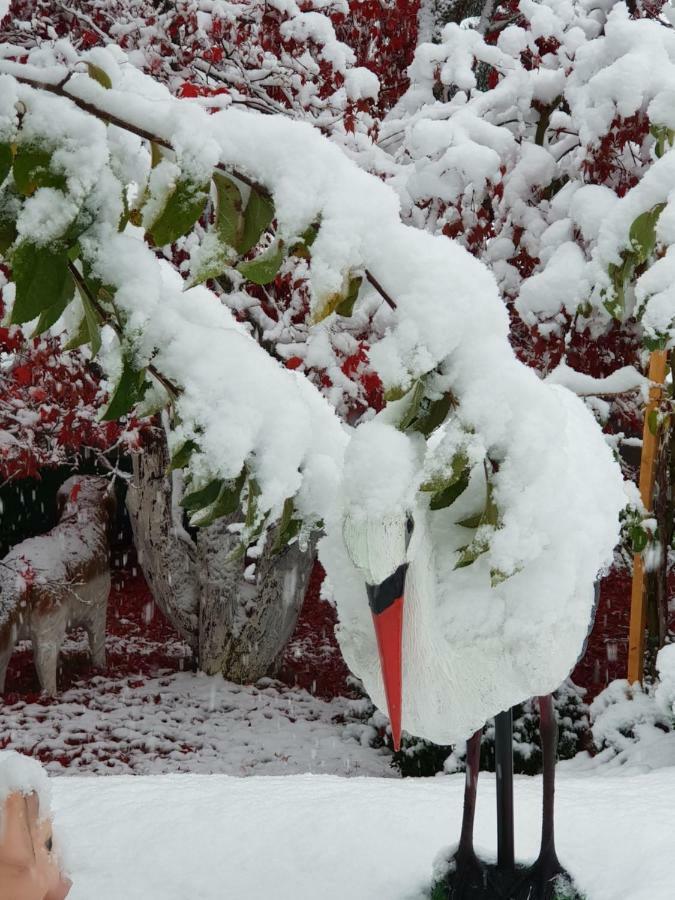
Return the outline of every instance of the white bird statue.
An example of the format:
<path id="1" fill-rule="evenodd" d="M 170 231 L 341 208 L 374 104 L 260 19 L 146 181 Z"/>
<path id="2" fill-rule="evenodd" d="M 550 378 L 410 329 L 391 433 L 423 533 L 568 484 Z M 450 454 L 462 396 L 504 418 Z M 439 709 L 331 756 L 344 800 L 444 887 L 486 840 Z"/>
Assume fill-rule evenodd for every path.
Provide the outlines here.
<path id="1" fill-rule="evenodd" d="M 512 357 L 504 366 L 488 403 L 462 404 L 428 438 L 396 429 L 393 423 L 401 412 L 394 403 L 354 433 L 346 453 L 341 496 L 343 501 L 319 548 L 340 617 L 337 634 L 345 659 L 378 706 L 389 711 L 394 744 L 398 749 L 401 729 L 443 745 L 468 739 L 466 796 L 462 832 L 447 897 L 503 897 L 475 855 L 472 836 L 481 731 L 485 720 L 535 695 L 541 698 L 545 794 L 541 857 L 511 897 L 552 898 L 557 876 L 565 873 L 557 860 L 553 838 L 553 777 L 556 731 L 550 694 L 564 681 L 578 658 L 594 610 L 594 583 L 599 570 L 609 561 L 618 538 L 618 513 L 627 501 L 620 472 L 598 426 L 581 401 L 565 389 L 548 385 Z M 435 502 L 429 488 L 440 459 L 462 461 L 464 485 L 454 463 L 450 466 L 449 503 Z"/>

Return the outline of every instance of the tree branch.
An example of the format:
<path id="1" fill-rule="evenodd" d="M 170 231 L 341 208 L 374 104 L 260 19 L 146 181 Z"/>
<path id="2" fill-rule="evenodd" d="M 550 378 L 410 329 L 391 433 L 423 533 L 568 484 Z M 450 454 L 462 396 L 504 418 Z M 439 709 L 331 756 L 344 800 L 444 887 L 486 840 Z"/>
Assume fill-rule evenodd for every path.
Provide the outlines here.
<path id="1" fill-rule="evenodd" d="M 69 261 L 68 266 L 70 274 L 78 288 L 87 298 L 103 322 L 109 325 L 115 332 L 120 339 L 123 335 L 123 332 L 119 325 L 111 318 L 101 306 L 94 294 L 92 293 L 81 274 L 73 262 Z M 178 398 L 181 393 L 181 388 L 176 385 L 155 367 L 152 363 L 148 363 L 147 369 L 150 373 L 165 389 L 170 396 L 174 399 Z"/>
<path id="2" fill-rule="evenodd" d="M 51 84 L 47 82 L 42 82 L 27 76 L 10 73 L 19 83 L 63 97 L 69 100 L 80 109 L 86 113 L 170 151 L 175 152 L 174 148 L 169 141 L 141 127 L 127 121 L 114 114 L 102 109 L 94 104 L 77 97 L 65 90 L 65 82 L 58 84 Z M 271 192 L 263 185 L 246 175 L 238 169 L 230 167 L 222 163 L 217 163 L 215 168 L 222 173 L 235 178 L 269 200 L 273 200 Z M 370 271 L 366 270 L 366 278 L 381 297 L 392 309 L 397 309 L 397 304 L 393 299 L 382 287 L 378 280 Z"/>

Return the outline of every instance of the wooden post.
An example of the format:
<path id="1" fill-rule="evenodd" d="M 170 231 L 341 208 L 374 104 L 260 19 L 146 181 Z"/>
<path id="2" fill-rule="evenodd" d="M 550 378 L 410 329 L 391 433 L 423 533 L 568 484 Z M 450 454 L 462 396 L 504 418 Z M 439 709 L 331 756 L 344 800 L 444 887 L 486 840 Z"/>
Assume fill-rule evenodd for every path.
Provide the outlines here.
<path id="1" fill-rule="evenodd" d="M 652 509 L 656 453 L 658 438 L 649 428 L 649 417 L 651 412 L 659 407 L 667 370 L 668 352 L 664 350 L 651 352 L 649 369 L 649 378 L 652 383 L 649 392 L 649 400 L 645 411 L 639 483 L 639 488 L 643 504 L 648 511 Z M 647 605 L 646 600 L 644 564 L 642 554 L 634 554 L 631 599 L 627 677 L 630 684 L 642 680 L 643 675 L 645 632 Z"/>

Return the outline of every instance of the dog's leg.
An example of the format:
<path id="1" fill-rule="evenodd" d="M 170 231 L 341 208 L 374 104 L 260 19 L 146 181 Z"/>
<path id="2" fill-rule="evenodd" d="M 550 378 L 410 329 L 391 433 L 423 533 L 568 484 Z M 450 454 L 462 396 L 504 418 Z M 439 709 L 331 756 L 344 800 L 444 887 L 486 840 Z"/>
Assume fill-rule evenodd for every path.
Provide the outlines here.
<path id="1" fill-rule="evenodd" d="M 97 669 L 106 669 L 106 653 L 105 649 L 106 629 L 107 597 L 103 602 L 93 610 L 85 624 L 89 642 L 92 664 Z"/>
<path id="2" fill-rule="evenodd" d="M 96 581 L 95 592 L 90 601 L 90 606 L 83 623 L 88 635 L 92 664 L 96 669 L 106 669 L 106 653 L 105 649 L 106 629 L 107 605 L 111 582 L 110 573 L 106 571 L 106 574 Z"/>
<path id="3" fill-rule="evenodd" d="M 0 694 L 4 693 L 7 668 L 13 651 L 13 646 L 11 642 L 7 647 L 0 650 Z"/>
<path id="4" fill-rule="evenodd" d="M 42 691 L 49 696 L 57 696 L 57 669 L 60 652 L 66 634 L 66 619 L 65 611 L 63 615 L 53 616 L 46 620 L 42 619 L 36 626 L 31 627 L 31 638 L 33 649 L 34 661 Z"/>

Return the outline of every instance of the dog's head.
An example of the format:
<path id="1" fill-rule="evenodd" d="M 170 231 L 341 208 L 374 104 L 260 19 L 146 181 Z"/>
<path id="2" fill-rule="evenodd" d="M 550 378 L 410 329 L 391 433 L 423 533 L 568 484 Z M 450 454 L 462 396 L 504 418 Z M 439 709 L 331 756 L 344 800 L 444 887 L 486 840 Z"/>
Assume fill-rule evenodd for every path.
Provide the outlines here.
<path id="1" fill-rule="evenodd" d="M 115 518 L 117 507 L 113 484 L 103 477 L 79 475 L 75 475 L 68 478 L 59 489 L 57 495 L 57 512 L 59 521 L 71 516 L 76 516 L 83 510 L 98 510 L 104 516 L 108 532 L 111 533 Z"/>

